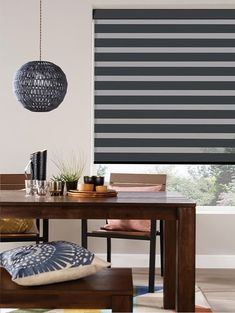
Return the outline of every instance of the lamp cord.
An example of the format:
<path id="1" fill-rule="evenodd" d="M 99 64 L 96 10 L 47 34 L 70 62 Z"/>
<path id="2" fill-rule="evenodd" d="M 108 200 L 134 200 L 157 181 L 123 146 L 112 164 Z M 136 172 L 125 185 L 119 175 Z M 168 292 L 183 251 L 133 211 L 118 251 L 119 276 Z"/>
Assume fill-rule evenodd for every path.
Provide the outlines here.
<path id="1" fill-rule="evenodd" d="M 40 27 L 39 42 L 39 58 L 41 62 L 42 52 L 42 0 L 40 0 L 40 14 L 39 18 L 40 22 Z"/>

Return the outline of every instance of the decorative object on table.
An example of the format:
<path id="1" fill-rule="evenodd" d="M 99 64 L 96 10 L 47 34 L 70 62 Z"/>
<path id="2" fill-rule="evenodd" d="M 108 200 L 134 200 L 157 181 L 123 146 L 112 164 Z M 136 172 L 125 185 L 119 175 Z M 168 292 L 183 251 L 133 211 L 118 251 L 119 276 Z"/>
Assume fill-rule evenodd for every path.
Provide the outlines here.
<path id="1" fill-rule="evenodd" d="M 14 88 L 14 92 L 19 102 L 21 102 L 25 108 L 33 112 L 48 112 L 53 110 L 57 108 L 61 103 L 66 95 L 68 82 L 67 81 L 66 76 L 60 67 L 51 62 L 46 61 L 42 61 L 41 54 L 42 56 L 42 0 L 40 0 L 40 25 L 39 48 L 39 61 L 31 61 L 21 66 L 15 75 L 13 83 Z"/>
<path id="2" fill-rule="evenodd" d="M 91 198 L 112 197 L 116 197 L 118 193 L 114 190 L 108 189 L 107 191 L 103 192 L 91 191 L 87 191 L 71 190 L 68 192 L 68 196 L 84 198 Z"/>
<path id="3" fill-rule="evenodd" d="M 43 189 L 45 190 L 46 185 L 45 180 L 46 182 L 47 162 L 47 150 L 42 150 L 44 151 L 39 151 L 35 152 L 30 155 L 30 160 L 26 166 L 24 171 L 25 173 L 25 182 L 26 196 L 30 196 L 36 194 L 40 194 L 40 195 L 44 194 L 44 191 L 42 190 L 42 183 L 38 183 L 37 181 L 41 182 L 45 182 L 43 184 L 44 185 Z M 30 174 L 27 173 L 28 168 L 30 168 Z M 30 175 L 30 180 L 29 178 Z"/>
<path id="4" fill-rule="evenodd" d="M 51 181 L 48 183 L 50 195 L 53 196 L 57 196 L 61 195 L 62 191 L 62 181 Z"/>
<path id="5" fill-rule="evenodd" d="M 85 160 L 83 155 L 81 154 L 76 154 L 75 156 L 74 152 L 69 159 L 64 160 L 59 158 L 56 158 L 53 162 L 59 171 L 58 175 L 62 178 L 60 179 L 65 182 L 66 188 L 67 191 L 77 189 L 78 180 L 79 180 L 83 172 L 85 165 Z"/>
<path id="6" fill-rule="evenodd" d="M 38 179 L 39 175 L 39 151 L 37 152 L 35 152 L 30 155 L 30 159 L 31 163 L 30 162 L 31 167 L 30 170 L 31 178 L 32 180 L 36 180 L 36 176 Z"/>
<path id="7" fill-rule="evenodd" d="M 55 241 L 46 243 L 30 245 L 21 247 L 6 251 L 0 254 L 0 266 L 5 268 L 10 273 L 13 281 L 20 285 L 27 286 L 41 285 L 78 279 L 93 274 L 110 265 L 110 263 L 104 261 L 88 250 L 74 243 L 63 241 Z"/>
<path id="8" fill-rule="evenodd" d="M 39 151 L 35 152 L 30 155 L 31 167 L 30 171 L 31 173 L 31 179 L 34 180 L 46 180 L 47 164 L 47 150 L 42 150 L 44 151 Z"/>
<path id="9" fill-rule="evenodd" d="M 59 185 L 55 184 L 53 188 L 54 190 L 55 191 L 61 188 L 61 189 L 60 193 L 57 194 L 57 193 L 53 195 L 60 195 L 62 196 L 64 195 L 65 183 L 62 178 L 61 175 L 53 175 L 51 179 L 51 192 L 52 190 L 52 184 L 54 183 L 60 183 L 58 184 Z M 50 188 L 50 183 L 49 185 L 49 190 Z"/>
<path id="10" fill-rule="evenodd" d="M 100 186 L 104 185 L 104 177 L 102 176 L 95 176 L 95 186 Z"/>
<path id="11" fill-rule="evenodd" d="M 40 196 L 46 196 L 48 192 L 48 182 L 45 180 L 36 180 L 36 187 L 37 195 Z"/>
<path id="12" fill-rule="evenodd" d="M 35 191 L 36 183 L 36 181 L 30 179 L 26 179 L 25 182 L 25 188 L 26 196 L 33 196 Z"/>
<path id="13" fill-rule="evenodd" d="M 71 190 L 77 189 L 78 181 L 79 180 L 76 180 L 72 181 L 65 181 L 66 190 L 67 192 Z"/>
<path id="14" fill-rule="evenodd" d="M 96 186 L 100 186 L 104 185 L 104 177 L 102 176 L 98 176 L 92 175 L 94 176 L 84 176 L 84 183 L 87 184 L 93 184 L 94 186 L 93 191 L 96 191 Z"/>
<path id="15" fill-rule="evenodd" d="M 105 185 L 97 185 L 96 188 L 96 192 L 101 193 L 107 192 L 108 191 L 108 187 Z"/>
<path id="16" fill-rule="evenodd" d="M 81 191 L 93 191 L 94 190 L 94 186 L 95 185 L 86 183 L 84 184 L 78 184 L 78 190 Z"/>
<path id="17" fill-rule="evenodd" d="M 94 180 L 95 176 L 84 176 L 83 180 L 84 178 L 84 183 L 87 184 L 94 184 Z"/>

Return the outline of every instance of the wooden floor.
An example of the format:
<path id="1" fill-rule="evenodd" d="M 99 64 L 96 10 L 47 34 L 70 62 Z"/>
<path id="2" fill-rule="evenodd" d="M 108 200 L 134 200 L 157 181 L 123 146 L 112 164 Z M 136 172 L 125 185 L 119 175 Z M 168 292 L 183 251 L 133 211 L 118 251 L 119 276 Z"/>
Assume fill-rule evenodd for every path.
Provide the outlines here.
<path id="1" fill-rule="evenodd" d="M 213 312 L 235 312 L 235 269 L 201 269 L 197 271 L 196 281 L 198 285 L 201 289 L 206 297 L 212 308 Z"/>
<path id="2" fill-rule="evenodd" d="M 202 291 L 214 312 L 235 312 L 235 269 L 198 269 L 196 273 L 196 284 Z M 147 269 L 133 269 L 134 283 L 135 285 L 147 283 Z M 162 280 L 159 276 L 159 271 L 157 271 L 156 282 L 161 284 Z"/>

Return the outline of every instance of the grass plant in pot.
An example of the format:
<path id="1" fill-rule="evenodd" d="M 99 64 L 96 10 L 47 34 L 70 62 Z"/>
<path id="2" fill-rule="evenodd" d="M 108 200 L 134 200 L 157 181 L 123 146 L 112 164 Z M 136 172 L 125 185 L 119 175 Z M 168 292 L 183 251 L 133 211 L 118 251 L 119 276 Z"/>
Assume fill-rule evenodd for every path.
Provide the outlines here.
<path id="1" fill-rule="evenodd" d="M 81 154 L 72 154 L 72 156 L 66 160 L 57 158 L 57 159 L 53 161 L 55 165 L 59 171 L 59 177 L 60 175 L 62 181 L 64 181 L 66 187 L 66 191 L 78 189 L 77 188 L 78 181 L 82 175 L 85 165 L 85 161 Z"/>
<path id="2" fill-rule="evenodd" d="M 62 178 L 61 175 L 53 175 L 51 179 L 51 182 L 49 182 L 53 184 L 52 185 L 60 182 L 61 184 L 61 191 L 58 193 L 57 191 L 56 194 L 61 195 L 65 194 L 64 193 L 64 187 L 65 183 Z M 51 193 L 53 196 L 53 191 Z"/>

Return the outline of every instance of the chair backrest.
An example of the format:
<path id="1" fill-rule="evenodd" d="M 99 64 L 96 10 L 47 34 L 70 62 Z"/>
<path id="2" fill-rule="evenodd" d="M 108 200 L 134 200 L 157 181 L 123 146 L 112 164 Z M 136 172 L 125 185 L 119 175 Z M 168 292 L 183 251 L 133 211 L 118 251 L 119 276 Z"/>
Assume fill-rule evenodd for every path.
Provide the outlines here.
<path id="1" fill-rule="evenodd" d="M 19 190 L 25 188 L 25 175 L 23 174 L 0 174 L 0 190 Z"/>
<path id="2" fill-rule="evenodd" d="M 110 185 L 113 186 L 119 186 L 128 187 L 137 186 L 135 187 L 147 186 L 162 185 L 161 191 L 165 191 L 166 187 L 166 177 L 168 177 L 164 174 L 150 174 L 122 173 L 111 173 L 110 176 Z"/>
<path id="3" fill-rule="evenodd" d="M 36 240 L 36 242 L 42 241 L 47 243 L 48 239 L 48 220 L 43 220 L 42 224 L 43 226 L 42 232 L 42 236 L 40 236 L 40 221 L 39 219 L 35 219 L 37 228 L 38 229 L 38 233 L 34 233 L 30 234 L 26 233 L 20 234 L 22 233 L 12 234 L 0 234 L 0 242 L 9 242 L 32 241 Z M 24 189 L 25 187 L 25 174 L 0 174 L 0 190 L 17 190 Z M 28 175 L 28 180 L 30 176 L 31 175 Z"/>

